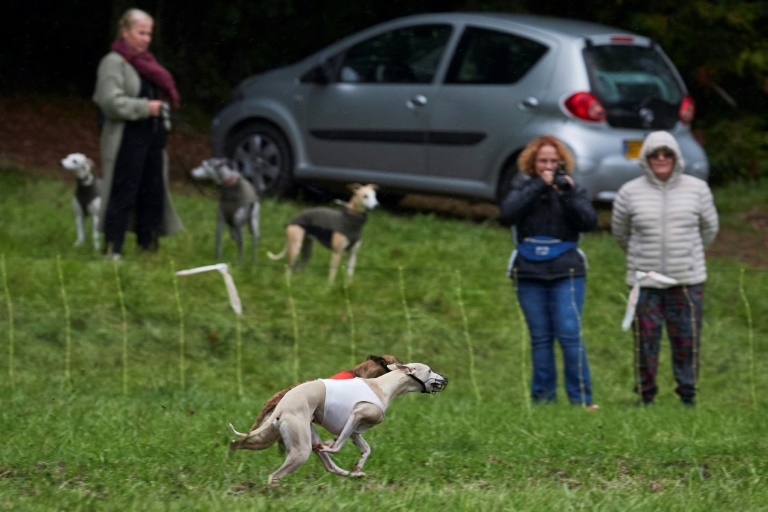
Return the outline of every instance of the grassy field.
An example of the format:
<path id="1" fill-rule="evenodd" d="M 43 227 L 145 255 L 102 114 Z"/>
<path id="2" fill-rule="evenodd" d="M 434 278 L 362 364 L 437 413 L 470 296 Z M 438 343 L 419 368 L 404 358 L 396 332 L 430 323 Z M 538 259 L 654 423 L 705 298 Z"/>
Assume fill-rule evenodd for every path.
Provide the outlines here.
<path id="1" fill-rule="evenodd" d="M 176 278 L 175 271 L 214 263 L 215 191 L 177 190 L 173 198 L 188 231 L 164 240 L 158 255 L 138 255 L 130 239 L 124 262 L 103 261 L 89 246 L 75 247 L 70 184 L 12 169 L 0 170 L 0 393 L 0 510 L 427 510 L 442 506 L 458 510 L 768 510 L 766 403 L 768 364 L 766 332 L 768 273 L 729 260 L 711 259 L 706 294 L 699 401 L 695 409 L 682 408 L 673 392 L 668 343 L 663 346 L 657 406 L 635 408 L 632 338 L 620 329 L 627 291 L 623 281 L 624 256 L 605 230 L 589 234 L 581 243 L 590 260 L 583 325 L 599 412 L 563 404 L 534 406 L 526 398 L 530 369 L 526 328 L 504 270 L 511 247 L 508 231 L 493 221 L 473 222 L 380 210 L 370 216 L 353 284 L 326 285 L 329 253 L 319 250 L 303 273 L 287 281 L 283 266 L 264 255 L 283 246 L 283 222 L 303 206 L 291 201 L 263 203 L 263 235 L 256 264 L 229 265 L 243 304 L 242 317 L 231 310 L 221 275 L 214 272 Z M 265 488 L 266 477 L 283 462 L 276 449 L 227 455 L 228 423 L 247 430 L 270 394 L 299 380 L 328 376 L 380 352 L 428 364 L 451 380 L 446 392 L 436 395 L 411 394 L 398 399 L 388 411 L 386 422 L 365 434 L 373 450 L 363 479 L 347 479 L 326 473 L 315 456 L 275 488 Z M 765 192 L 744 186 L 715 191 L 719 209 L 727 216 L 765 201 Z M 359 452 L 351 443 L 335 459 L 342 467 L 352 466 Z M 235 261 L 235 244 L 226 238 L 224 259 Z"/>

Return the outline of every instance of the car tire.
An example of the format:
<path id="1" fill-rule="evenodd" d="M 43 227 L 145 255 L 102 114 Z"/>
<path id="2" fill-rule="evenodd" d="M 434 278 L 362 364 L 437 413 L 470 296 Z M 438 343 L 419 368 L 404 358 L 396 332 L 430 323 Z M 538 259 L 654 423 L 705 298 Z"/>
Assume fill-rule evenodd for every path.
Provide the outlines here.
<path id="1" fill-rule="evenodd" d="M 500 204 L 515 184 L 516 185 L 527 180 L 528 176 L 520 172 L 517 166 L 516 158 L 506 164 L 501 173 L 497 188 L 496 197 L 497 203 Z"/>
<path id="2" fill-rule="evenodd" d="M 236 129 L 228 139 L 225 151 L 227 156 L 235 162 L 238 169 L 245 177 L 251 181 L 259 194 L 268 197 L 278 197 L 287 195 L 295 189 L 291 150 L 286 138 L 280 130 L 266 123 L 254 122 Z"/>
<path id="3" fill-rule="evenodd" d="M 394 208 L 398 207 L 401 201 L 405 198 L 405 194 L 394 192 L 382 191 L 377 192 L 377 197 L 379 204 L 386 208 Z"/>
<path id="4" fill-rule="evenodd" d="M 499 207 L 511 189 L 516 185 L 529 179 L 527 175 L 519 171 L 519 170 L 516 164 L 517 157 L 515 155 L 515 158 L 508 162 L 502 171 L 496 192 L 497 204 Z M 504 226 L 511 226 L 510 222 L 506 220 L 500 219 L 500 224 Z"/>

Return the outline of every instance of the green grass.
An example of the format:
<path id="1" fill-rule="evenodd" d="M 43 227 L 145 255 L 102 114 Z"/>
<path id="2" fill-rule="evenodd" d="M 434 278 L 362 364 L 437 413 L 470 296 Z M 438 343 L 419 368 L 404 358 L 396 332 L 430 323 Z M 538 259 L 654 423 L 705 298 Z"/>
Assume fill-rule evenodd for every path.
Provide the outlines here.
<path id="1" fill-rule="evenodd" d="M 658 405 L 645 409 L 634 407 L 631 337 L 620 329 L 627 290 L 623 282 L 624 256 L 606 231 L 588 234 L 581 245 L 591 260 L 583 323 L 598 413 L 563 404 L 532 408 L 527 399 L 528 363 L 527 332 L 504 270 L 511 247 L 508 231 L 492 221 L 474 223 L 425 214 L 403 215 L 381 210 L 370 215 L 353 285 L 345 286 L 341 273 L 334 287 L 326 286 L 329 252 L 318 250 L 309 266 L 287 284 L 283 266 L 264 255 L 283 246 L 283 222 L 303 206 L 291 201 L 263 203 L 263 236 L 256 265 L 230 265 L 245 310 L 239 319 L 230 308 L 221 276 L 217 272 L 176 278 L 174 271 L 213 263 L 215 195 L 178 190 L 173 197 L 188 231 L 164 240 L 158 255 L 137 255 L 130 239 L 124 262 L 104 262 L 89 246 L 75 248 L 70 185 L 59 180 L 31 177 L 20 169 L 0 170 L 0 411 L 0 510 L 422 510 L 448 506 L 460 510 L 767 510 L 765 391 L 768 380 L 768 350 L 764 320 L 768 315 L 768 273 L 728 260 L 710 260 L 706 295 L 699 404 L 693 411 L 680 406 L 673 391 L 668 344 L 663 345 Z M 446 392 L 433 396 L 410 394 L 395 401 L 384 423 L 365 434 L 373 450 L 362 481 L 329 475 L 314 457 L 274 489 L 264 488 L 267 476 L 283 462 L 276 450 L 227 454 L 228 422 L 247 430 L 268 396 L 296 380 L 329 376 L 372 353 L 387 353 L 428 364 L 451 379 Z M 716 200 L 732 214 L 745 189 L 716 189 Z M 342 466 L 352 466 L 358 451 L 350 443 L 335 460 Z M 235 261 L 234 243 L 225 237 L 224 258 Z M 753 203 L 765 209 L 765 195 L 752 194 Z"/>

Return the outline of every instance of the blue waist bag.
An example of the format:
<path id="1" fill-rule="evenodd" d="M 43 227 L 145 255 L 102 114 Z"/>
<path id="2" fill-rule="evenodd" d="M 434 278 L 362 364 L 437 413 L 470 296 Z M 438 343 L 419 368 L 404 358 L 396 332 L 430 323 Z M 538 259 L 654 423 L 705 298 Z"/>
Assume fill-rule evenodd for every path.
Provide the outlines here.
<path id="1" fill-rule="evenodd" d="M 555 238 L 542 236 L 540 237 L 527 237 L 517 245 L 517 250 L 520 255 L 527 260 L 534 261 L 546 261 L 554 259 L 567 251 L 577 247 L 577 243 L 572 241 L 563 241 Z"/>

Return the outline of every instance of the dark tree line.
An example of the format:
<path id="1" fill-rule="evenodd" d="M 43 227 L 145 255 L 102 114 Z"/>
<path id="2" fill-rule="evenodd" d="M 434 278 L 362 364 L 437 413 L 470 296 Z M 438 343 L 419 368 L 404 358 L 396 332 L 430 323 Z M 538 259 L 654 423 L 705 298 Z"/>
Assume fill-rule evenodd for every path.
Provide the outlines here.
<path id="1" fill-rule="evenodd" d="M 217 0 L 198 3 L 178 0 L 37 0 L 13 1 L 4 7 L 4 47 L 0 55 L 0 95 L 24 92 L 90 97 L 94 85 L 96 65 L 115 36 L 117 18 L 129 7 L 139 7 L 154 15 L 156 22 L 152 51 L 175 74 L 185 107 L 211 115 L 230 98 L 232 87 L 245 76 L 290 63 L 342 37 L 379 22 L 409 14 L 440 11 L 493 11 L 520 12 L 576 18 L 615 26 L 649 36 L 659 43 L 679 68 L 698 106 L 696 127 L 702 135 L 716 175 L 724 178 L 768 176 L 768 1 L 733 0 L 572 0 L 566 3 L 559 0 Z"/>

